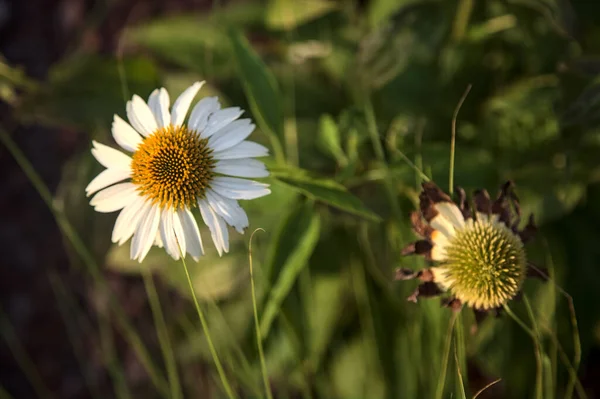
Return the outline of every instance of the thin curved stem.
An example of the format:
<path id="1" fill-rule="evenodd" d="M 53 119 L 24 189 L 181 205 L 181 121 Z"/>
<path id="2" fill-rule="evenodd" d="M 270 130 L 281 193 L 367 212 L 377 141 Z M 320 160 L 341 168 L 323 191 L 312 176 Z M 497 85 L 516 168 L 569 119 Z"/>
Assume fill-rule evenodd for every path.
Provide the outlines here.
<path id="1" fill-rule="evenodd" d="M 194 288 L 184 256 L 182 254 L 181 258 L 190 290 L 197 313 L 201 323 L 202 328 L 206 338 L 209 349 L 224 389 L 227 395 L 230 399 L 237 398 L 237 396 L 232 389 L 229 383 L 211 338 L 206 319 L 197 299 Z"/>

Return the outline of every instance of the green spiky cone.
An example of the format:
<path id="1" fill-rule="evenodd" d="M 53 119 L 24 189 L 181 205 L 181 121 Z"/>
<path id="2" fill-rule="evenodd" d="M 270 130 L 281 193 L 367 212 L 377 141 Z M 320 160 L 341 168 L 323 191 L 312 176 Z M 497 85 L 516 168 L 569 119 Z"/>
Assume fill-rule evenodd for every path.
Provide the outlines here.
<path id="1" fill-rule="evenodd" d="M 451 240 L 446 250 L 447 260 L 443 266 L 445 277 L 444 279 L 451 293 L 465 305 L 484 310 L 501 307 L 515 296 L 519 291 L 526 276 L 526 255 L 521 239 L 504 224 L 486 220 L 470 222 L 470 226 L 458 231 Z"/>

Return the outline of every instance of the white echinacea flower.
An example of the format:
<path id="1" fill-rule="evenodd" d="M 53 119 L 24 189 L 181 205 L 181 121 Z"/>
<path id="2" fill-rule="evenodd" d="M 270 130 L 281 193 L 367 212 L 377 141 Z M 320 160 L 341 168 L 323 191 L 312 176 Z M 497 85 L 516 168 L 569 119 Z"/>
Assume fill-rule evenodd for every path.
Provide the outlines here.
<path id="1" fill-rule="evenodd" d="M 128 123 L 115 114 L 112 126 L 112 134 L 117 144 L 132 155 L 93 141 L 92 155 L 106 168 L 86 186 L 87 197 L 97 192 L 90 202 L 96 211 L 104 213 L 120 211 L 112 233 L 112 241 L 121 245 L 133 236 L 130 251 L 131 258 L 142 262 L 153 244 L 164 248 L 176 260 L 187 253 L 197 260 L 204 252 L 198 225 L 190 210 L 197 205 L 203 220 L 208 227 L 219 255 L 229 250 L 228 224 L 242 234 L 249 223 L 247 215 L 237 201 L 258 198 L 269 194 L 268 184 L 245 179 L 267 177 L 269 173 L 264 164 L 252 158 L 268 155 L 268 149 L 259 144 L 245 140 L 255 128 L 250 119 L 237 119 L 244 113 L 239 107 L 222 108 L 217 97 L 204 97 L 194 106 L 186 125 L 185 118 L 192 101 L 204 82 L 195 82 L 178 97 L 169 112 L 170 101 L 168 92 L 164 88 L 153 90 L 147 102 L 136 95 L 126 104 Z"/>

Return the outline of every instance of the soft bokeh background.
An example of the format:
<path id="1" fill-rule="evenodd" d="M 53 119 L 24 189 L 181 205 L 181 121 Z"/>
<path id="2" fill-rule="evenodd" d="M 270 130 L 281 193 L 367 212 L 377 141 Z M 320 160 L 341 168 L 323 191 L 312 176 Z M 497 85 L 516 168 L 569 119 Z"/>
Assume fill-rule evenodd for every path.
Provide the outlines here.
<path id="1" fill-rule="evenodd" d="M 540 334 L 535 342 L 511 317 L 489 318 L 474 332 L 471 312 L 463 311 L 467 354 L 451 345 L 443 397 L 469 397 L 490 382 L 502 379 L 479 398 L 564 397 L 574 390 L 568 374 L 580 361 L 578 376 L 589 398 L 600 397 L 600 57 L 600 2 L 576 0 L 364 0 L 360 1 L 288 0 L 257 1 L 151 0 L 1 0 L 0 5 L 0 126 L 4 144 L 0 149 L 0 248 L 1 342 L 0 395 L 7 398 L 170 398 L 164 363 L 149 302 L 147 276 L 154 276 L 180 378 L 180 388 L 186 398 L 224 398 L 180 265 L 154 249 L 142 265 L 128 259 L 128 246 L 112 247 L 109 238 L 115 215 L 95 214 L 84 195 L 84 187 L 101 168 L 89 153 L 91 139 L 113 144 L 109 130 L 114 112 L 124 117 L 124 103 L 134 92 L 144 97 L 162 84 L 175 96 L 194 80 L 208 80 L 201 95 L 219 95 L 223 104 L 243 106 L 259 126 L 251 138 L 271 147 L 272 196 L 244 204 L 252 224 L 244 236 L 232 233 L 231 253 L 219 259 L 204 230 L 207 254 L 199 263 L 189 262 L 196 290 L 229 379 L 241 398 L 265 398 L 254 329 L 248 262 L 250 233 L 260 227 L 253 241 L 253 259 L 269 380 L 275 398 L 434 398 L 440 385 L 451 313 L 434 298 L 414 304 L 404 301 L 416 284 L 392 282 L 395 267 L 423 268 L 422 260 L 399 257 L 399 250 L 414 238 L 407 223 L 415 207 L 421 178 L 409 161 L 444 188 L 448 188 L 452 114 L 469 83 L 473 86 L 458 116 L 454 182 L 468 191 L 484 187 L 493 193 L 507 178 L 515 181 L 525 214 L 534 213 L 541 230 L 528 252 L 531 262 L 548 268 L 556 283 L 573 297 L 580 337 L 574 331 L 568 298 L 554 284 L 532 281 L 525 285 L 525 297 L 531 303 L 533 319 L 522 300 L 511 305 L 517 315 Z M 30 181 L 31 174 L 49 188 L 54 215 Z M 463 395 L 458 370 L 467 389 Z"/>

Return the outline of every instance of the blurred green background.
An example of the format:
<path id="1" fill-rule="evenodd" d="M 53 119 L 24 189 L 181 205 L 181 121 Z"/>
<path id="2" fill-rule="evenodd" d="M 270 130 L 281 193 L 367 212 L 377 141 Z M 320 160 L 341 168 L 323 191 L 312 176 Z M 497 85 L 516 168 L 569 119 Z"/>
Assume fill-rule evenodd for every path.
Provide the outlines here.
<path id="1" fill-rule="evenodd" d="M 254 326 L 249 273 L 249 237 L 255 228 L 252 257 L 269 385 L 275 398 L 471 398 L 489 383 L 502 379 L 478 398 L 523 398 L 600 397 L 600 174 L 600 2 L 578 0 L 390 0 L 152 1 L 119 0 L 101 1 L 1 2 L 0 109 L 3 225 L 2 316 L 2 396 L 20 398 L 172 398 L 149 299 L 148 270 L 154 277 L 178 371 L 180 390 L 185 398 L 225 398 L 191 300 L 181 265 L 155 247 L 142 265 L 129 259 L 129 246 L 111 247 L 109 235 L 116 215 L 94 214 L 83 190 L 101 168 L 89 153 L 92 139 L 113 145 L 109 130 L 113 114 L 125 115 L 125 101 L 135 93 L 146 98 L 155 87 L 165 86 L 173 98 L 195 80 L 207 80 L 200 96 L 218 95 L 223 104 L 241 106 L 259 125 L 251 139 L 269 146 L 272 195 L 243 204 L 251 220 L 246 235 L 231 234 L 231 253 L 219 258 L 211 244 L 200 262 L 188 261 L 197 293 L 228 378 L 240 398 L 265 398 Z M 458 319 L 464 334 L 450 333 L 451 312 L 436 299 L 406 302 L 416 283 L 393 281 L 395 267 L 423 268 L 422 259 L 400 257 L 400 249 L 415 238 L 409 227 L 409 213 L 417 208 L 422 172 L 447 191 L 450 171 L 450 144 L 453 113 L 468 85 L 473 85 L 457 117 L 454 181 L 468 192 L 484 187 L 494 195 L 503 181 L 514 180 L 525 216 L 533 213 L 541 231 L 527 249 L 530 261 L 548 269 L 555 282 L 527 281 L 523 300 L 510 307 L 537 334 L 535 340 L 511 317 L 487 318 L 475 332 L 473 314 L 466 308 Z M 28 181 L 33 175 L 50 188 L 54 217 Z M 575 328 L 567 293 L 571 296 L 579 329 Z M 92 255 L 82 259 L 82 244 Z"/>

